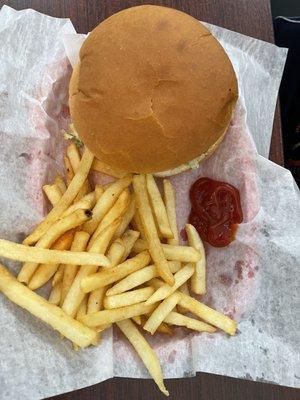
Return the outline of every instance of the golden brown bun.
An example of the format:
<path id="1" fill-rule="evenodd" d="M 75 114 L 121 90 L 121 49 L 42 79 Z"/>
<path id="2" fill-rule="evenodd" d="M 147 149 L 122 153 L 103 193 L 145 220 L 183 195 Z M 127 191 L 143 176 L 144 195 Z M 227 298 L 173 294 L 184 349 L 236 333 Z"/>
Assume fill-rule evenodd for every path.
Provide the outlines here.
<path id="1" fill-rule="evenodd" d="M 144 173 L 171 170 L 209 152 L 224 134 L 229 124 L 237 100 L 238 92 L 236 77 L 230 61 L 220 44 L 201 23 L 187 14 L 168 8 L 151 5 L 135 7 L 119 12 L 103 22 L 91 32 L 80 50 L 80 63 L 74 71 L 70 86 L 70 110 L 76 128 L 80 137 L 91 151 L 104 162 L 129 172 Z"/>

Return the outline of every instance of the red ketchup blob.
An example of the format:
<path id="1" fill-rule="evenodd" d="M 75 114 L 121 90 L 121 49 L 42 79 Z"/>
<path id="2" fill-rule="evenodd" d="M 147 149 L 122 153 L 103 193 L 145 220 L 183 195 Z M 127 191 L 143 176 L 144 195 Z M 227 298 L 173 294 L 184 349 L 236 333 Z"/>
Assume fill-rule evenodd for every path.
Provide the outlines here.
<path id="1" fill-rule="evenodd" d="M 238 224 L 242 222 L 243 218 L 239 192 L 235 187 L 227 183 L 214 180 L 207 178 L 199 178 L 192 186 L 190 190 L 190 197 L 192 208 L 189 218 L 189 222 L 194 225 L 202 239 L 215 247 L 224 247 L 231 243 L 235 238 L 235 234 Z"/>

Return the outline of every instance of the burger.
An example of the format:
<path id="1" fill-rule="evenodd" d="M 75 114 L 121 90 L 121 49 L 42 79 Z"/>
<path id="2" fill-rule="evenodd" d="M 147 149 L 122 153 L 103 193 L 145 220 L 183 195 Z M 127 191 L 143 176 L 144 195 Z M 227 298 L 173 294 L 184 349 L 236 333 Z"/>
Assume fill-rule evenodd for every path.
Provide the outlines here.
<path id="1" fill-rule="evenodd" d="M 88 36 L 81 48 L 78 62 L 73 71 L 69 89 L 70 112 L 76 130 L 81 140 L 98 159 L 111 166 L 129 173 L 152 173 L 158 176 L 167 176 L 175 174 L 197 165 L 216 150 L 226 134 L 237 101 L 238 91 L 237 81 L 233 67 L 223 48 L 206 27 L 197 20 L 182 12 L 173 9 L 157 6 L 147 5 L 127 9 L 113 15 L 98 25 Z"/>

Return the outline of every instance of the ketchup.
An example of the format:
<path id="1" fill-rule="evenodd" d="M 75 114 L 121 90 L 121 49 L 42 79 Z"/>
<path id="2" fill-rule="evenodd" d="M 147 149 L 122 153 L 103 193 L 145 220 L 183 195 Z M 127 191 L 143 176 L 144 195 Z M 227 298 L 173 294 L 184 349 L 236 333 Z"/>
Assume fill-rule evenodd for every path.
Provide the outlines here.
<path id="1" fill-rule="evenodd" d="M 207 242 L 216 247 L 225 247 L 235 239 L 235 234 L 238 224 L 242 222 L 243 218 L 239 192 L 235 187 L 227 183 L 214 180 L 207 178 L 199 178 L 192 186 L 190 190 L 190 198 L 192 206 L 191 212 L 189 218 L 189 222 L 194 225 L 202 239 Z"/>

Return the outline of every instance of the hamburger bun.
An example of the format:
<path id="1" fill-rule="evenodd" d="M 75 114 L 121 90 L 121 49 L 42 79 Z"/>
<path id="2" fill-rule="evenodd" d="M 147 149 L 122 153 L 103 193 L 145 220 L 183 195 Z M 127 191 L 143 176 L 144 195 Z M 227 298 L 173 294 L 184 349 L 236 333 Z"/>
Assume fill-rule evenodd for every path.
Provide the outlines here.
<path id="1" fill-rule="evenodd" d="M 79 136 L 96 157 L 110 165 L 128 172 L 170 174 L 182 171 L 190 161 L 199 162 L 215 150 L 225 134 L 231 119 L 238 95 L 237 81 L 231 62 L 220 44 L 200 22 L 187 14 L 170 8 L 149 5 L 130 8 L 113 15 L 95 28 L 86 39 L 80 51 L 79 62 L 74 69 L 70 84 L 70 106 L 71 116 Z"/>

